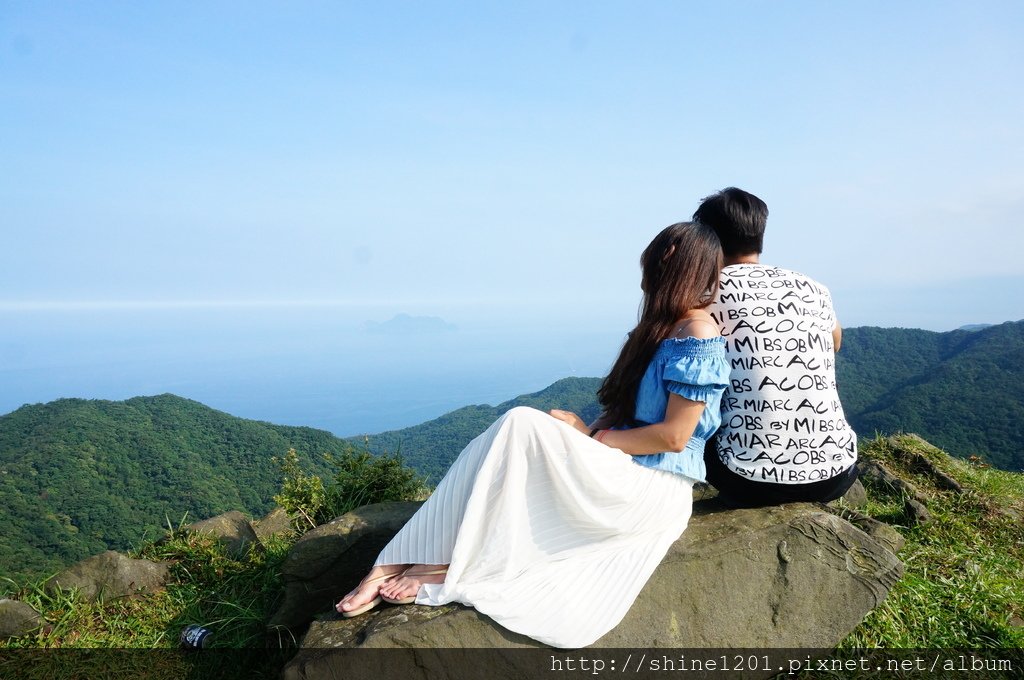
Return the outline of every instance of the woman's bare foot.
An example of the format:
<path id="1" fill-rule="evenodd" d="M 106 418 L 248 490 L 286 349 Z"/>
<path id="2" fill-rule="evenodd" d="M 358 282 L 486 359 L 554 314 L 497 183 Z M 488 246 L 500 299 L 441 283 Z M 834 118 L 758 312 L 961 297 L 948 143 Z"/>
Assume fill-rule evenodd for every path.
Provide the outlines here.
<path id="1" fill-rule="evenodd" d="M 347 616 L 354 616 L 370 609 L 378 603 L 381 587 L 389 582 L 388 580 L 402 573 L 408 569 L 409 565 L 383 565 L 385 566 L 374 567 L 355 589 L 350 592 L 336 604 L 336 611 Z"/>
<path id="2" fill-rule="evenodd" d="M 379 591 L 380 596 L 386 601 L 394 603 L 410 603 L 414 601 L 422 584 L 438 584 L 443 583 L 446 577 L 448 565 L 436 565 L 418 564 L 410 567 L 401 575 L 384 582 Z"/>

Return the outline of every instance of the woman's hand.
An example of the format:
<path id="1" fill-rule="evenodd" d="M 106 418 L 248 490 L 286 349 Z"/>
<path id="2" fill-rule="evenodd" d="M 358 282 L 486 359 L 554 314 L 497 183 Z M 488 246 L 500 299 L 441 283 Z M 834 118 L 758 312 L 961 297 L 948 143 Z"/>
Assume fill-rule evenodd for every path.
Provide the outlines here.
<path id="1" fill-rule="evenodd" d="M 551 416 L 568 424 L 583 433 L 589 436 L 591 429 L 579 416 L 572 412 L 557 409 L 553 409 L 548 412 Z"/>

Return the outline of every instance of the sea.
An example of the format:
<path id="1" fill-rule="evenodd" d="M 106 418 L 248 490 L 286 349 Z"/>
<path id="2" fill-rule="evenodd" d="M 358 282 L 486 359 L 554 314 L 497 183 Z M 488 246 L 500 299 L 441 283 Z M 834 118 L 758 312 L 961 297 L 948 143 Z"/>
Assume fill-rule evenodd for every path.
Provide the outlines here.
<path id="1" fill-rule="evenodd" d="M 469 404 L 496 404 L 522 394 L 538 391 L 563 377 L 605 375 L 634 319 L 572 315 L 471 307 L 414 310 L 342 306 L 171 306 L 147 307 L 91 307 L 0 311 L 0 416 L 24 405 L 68 398 L 120 400 L 137 396 L 173 393 L 239 417 L 323 429 L 340 436 L 354 436 L 413 426 Z"/>

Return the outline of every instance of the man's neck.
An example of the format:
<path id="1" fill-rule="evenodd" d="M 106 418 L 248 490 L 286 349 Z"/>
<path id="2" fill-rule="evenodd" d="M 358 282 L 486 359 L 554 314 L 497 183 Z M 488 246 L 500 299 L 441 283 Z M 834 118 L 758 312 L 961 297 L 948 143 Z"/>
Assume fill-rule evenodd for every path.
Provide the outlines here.
<path id="1" fill-rule="evenodd" d="M 727 256 L 724 259 L 724 266 L 727 266 L 737 264 L 759 264 L 759 253 L 748 253 L 739 255 Z"/>

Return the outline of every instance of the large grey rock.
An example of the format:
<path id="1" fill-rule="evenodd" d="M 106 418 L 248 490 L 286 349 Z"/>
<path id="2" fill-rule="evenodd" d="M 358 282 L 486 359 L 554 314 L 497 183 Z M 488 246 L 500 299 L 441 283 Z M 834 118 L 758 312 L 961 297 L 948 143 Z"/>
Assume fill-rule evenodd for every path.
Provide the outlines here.
<path id="1" fill-rule="evenodd" d="M 911 484 L 894 473 L 881 462 L 874 460 L 861 458 L 857 463 L 859 476 L 865 486 L 883 493 L 901 495 L 923 503 L 927 501 L 927 496 Z"/>
<path id="2" fill-rule="evenodd" d="M 284 508 L 277 506 L 269 513 L 261 519 L 256 521 L 252 522 L 252 527 L 258 539 L 262 542 L 274 536 L 287 536 L 295 533 L 292 524 L 291 518 L 288 513 Z"/>
<path id="3" fill-rule="evenodd" d="M 309 531 L 295 543 L 282 566 L 284 593 L 281 604 L 268 623 L 269 629 L 286 628 L 296 633 L 302 631 L 315 616 L 333 611 L 333 605 L 363 578 L 381 550 L 420 506 L 422 502 L 395 502 L 364 506 Z"/>
<path id="4" fill-rule="evenodd" d="M 855 509 L 860 509 L 865 507 L 868 502 L 868 498 L 866 490 L 860 479 L 857 479 L 839 500 L 847 507 Z"/>
<path id="5" fill-rule="evenodd" d="M 902 564 L 890 550 L 845 520 L 809 503 L 766 508 L 725 510 L 714 501 L 698 503 L 689 528 L 668 553 L 622 622 L 593 645 L 598 648 L 740 648 L 832 648 L 886 597 L 903 570 Z M 398 648 L 539 647 L 539 643 L 521 635 L 510 633 L 473 609 L 455 605 L 435 608 L 411 606 L 383 607 L 353 619 L 328 618 L 314 622 L 300 644 L 302 649 L 285 670 L 285 678 L 321 678 L 337 670 L 328 648 Z M 362 559 L 353 569 L 360 578 L 369 562 Z"/>
<path id="6" fill-rule="evenodd" d="M 870 517 L 850 508 L 840 508 L 835 512 L 840 516 L 878 541 L 892 552 L 897 555 L 907 541 L 900 532 L 890 525 Z"/>
<path id="7" fill-rule="evenodd" d="M 932 517 L 926 506 L 922 503 L 916 500 L 907 498 L 905 501 L 904 508 L 904 512 L 911 524 L 921 525 L 925 525 L 931 522 Z"/>
<path id="8" fill-rule="evenodd" d="M 916 434 L 907 434 L 889 437 L 889 441 L 893 443 L 893 454 L 900 459 L 914 472 L 931 478 L 932 482 L 940 489 L 954 491 L 959 493 L 963 491 L 962 485 L 949 475 L 941 470 L 928 455 L 934 458 L 946 456 L 943 452 Z"/>
<path id="9" fill-rule="evenodd" d="M 103 600 L 107 601 L 130 596 L 144 592 L 154 592 L 162 589 L 169 576 L 168 564 L 129 558 L 114 551 L 108 551 L 84 560 L 61 572 L 47 581 L 44 587 L 48 593 L 60 589 L 78 589 L 82 597 L 89 601 Z"/>
<path id="10" fill-rule="evenodd" d="M 254 529 L 244 514 L 238 511 L 231 511 L 224 514 L 188 525 L 184 529 L 190 533 L 200 533 L 210 535 L 223 545 L 227 554 L 237 559 L 244 557 L 250 549 L 261 549 L 262 545 Z"/>
<path id="11" fill-rule="evenodd" d="M 33 607 L 22 602 L 8 599 L 0 599 L 0 641 L 10 638 L 27 636 L 40 628 L 42 622 L 40 615 Z"/>

